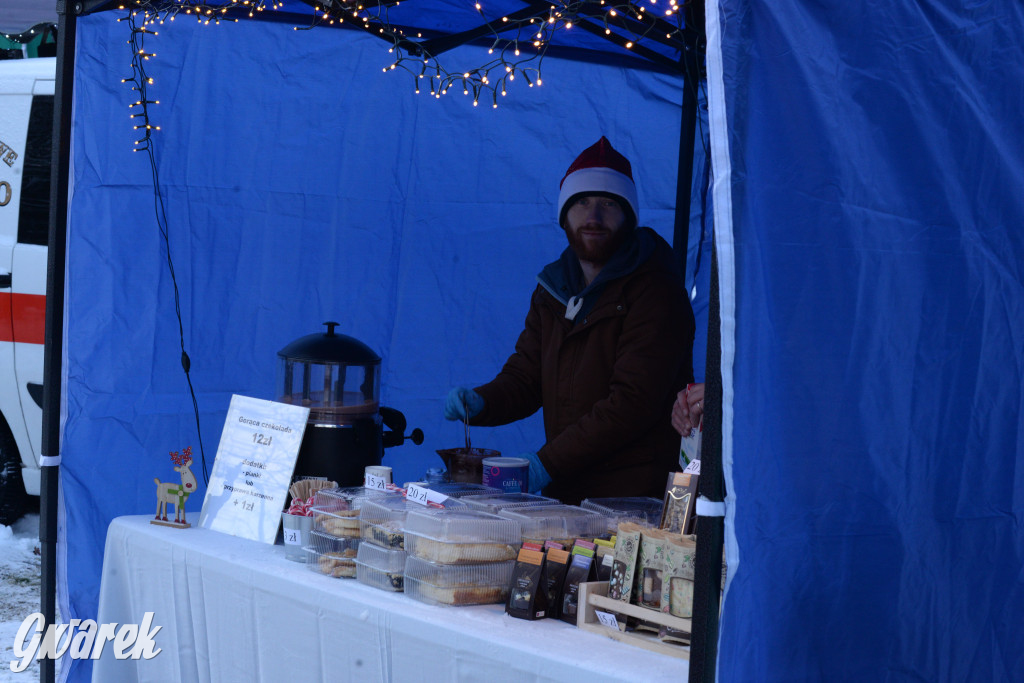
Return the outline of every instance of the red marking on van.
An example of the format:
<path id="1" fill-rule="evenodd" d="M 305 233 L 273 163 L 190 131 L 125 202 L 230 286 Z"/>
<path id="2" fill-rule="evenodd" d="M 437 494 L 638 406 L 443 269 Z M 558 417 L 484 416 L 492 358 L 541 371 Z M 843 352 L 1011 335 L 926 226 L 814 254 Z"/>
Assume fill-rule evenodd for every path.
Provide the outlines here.
<path id="1" fill-rule="evenodd" d="M 39 295 L 4 292 L 0 294 L 0 341 L 43 344 L 45 339 L 45 295 Z"/>

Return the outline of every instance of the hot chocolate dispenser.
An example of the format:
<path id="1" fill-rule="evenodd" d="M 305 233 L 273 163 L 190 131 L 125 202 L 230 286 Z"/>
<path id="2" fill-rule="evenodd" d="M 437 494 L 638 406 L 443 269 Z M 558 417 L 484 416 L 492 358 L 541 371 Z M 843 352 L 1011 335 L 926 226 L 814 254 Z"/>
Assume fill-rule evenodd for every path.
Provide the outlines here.
<path id="1" fill-rule="evenodd" d="M 381 464 L 384 448 L 403 444 L 407 438 L 417 445 L 423 442 L 422 430 L 416 429 L 406 438 L 406 417 L 397 410 L 379 405 L 381 358 L 368 346 L 352 337 L 334 332 L 337 322 L 325 322 L 328 331 L 300 337 L 280 350 L 277 393 L 281 402 L 309 407 L 310 411 L 293 478 L 325 477 L 343 486 L 362 485 L 365 466 Z"/>

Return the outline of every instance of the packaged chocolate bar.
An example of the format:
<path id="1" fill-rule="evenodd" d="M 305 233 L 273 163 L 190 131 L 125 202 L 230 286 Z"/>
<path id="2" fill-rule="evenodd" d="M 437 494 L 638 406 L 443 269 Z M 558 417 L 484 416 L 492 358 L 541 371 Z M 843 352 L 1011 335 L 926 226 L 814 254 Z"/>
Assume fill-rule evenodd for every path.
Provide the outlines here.
<path id="1" fill-rule="evenodd" d="M 669 533 L 661 530 L 645 529 L 641 531 L 641 539 L 637 565 L 637 593 L 635 603 L 641 606 L 660 610 L 662 595 L 662 578 L 668 564 Z"/>
<path id="2" fill-rule="evenodd" d="M 608 549 L 599 547 L 595 559 L 594 565 L 596 568 L 596 581 L 609 581 L 611 574 L 614 561 L 614 553 Z"/>
<path id="3" fill-rule="evenodd" d="M 593 562 L 592 557 L 581 553 L 572 555 L 563 585 L 559 619 L 575 626 L 577 619 L 579 584 L 586 582 Z"/>
<path id="4" fill-rule="evenodd" d="M 665 494 L 663 512 L 659 528 L 676 533 L 682 533 L 691 534 L 695 532 L 696 517 L 695 510 L 700 469 L 700 461 L 696 460 L 690 463 L 683 472 L 670 473 Z"/>
<path id="5" fill-rule="evenodd" d="M 683 618 L 692 618 L 694 576 L 696 549 L 696 536 L 679 536 L 666 534 L 666 558 L 661 579 L 662 586 L 661 611 Z"/>
<path id="6" fill-rule="evenodd" d="M 506 613 L 513 617 L 530 620 L 544 618 L 547 614 L 548 595 L 545 588 L 543 574 L 544 552 L 524 548 L 519 551 L 509 588 L 509 595 L 506 605 Z"/>
<path id="7" fill-rule="evenodd" d="M 549 548 L 546 553 L 544 577 L 544 584 L 548 600 L 548 618 L 559 618 L 561 613 L 561 598 L 563 585 L 570 560 L 570 555 L 568 551 L 556 548 Z"/>
<path id="8" fill-rule="evenodd" d="M 631 602 L 633 590 L 637 558 L 640 544 L 642 526 L 636 523 L 625 522 L 618 525 L 611 575 L 609 579 L 608 597 L 627 603 Z"/>
<path id="9" fill-rule="evenodd" d="M 583 539 L 576 539 L 573 544 L 571 554 L 582 554 L 594 559 L 596 554 L 596 543 Z M 590 570 L 587 576 L 583 581 L 586 582 L 598 581 L 596 560 L 590 564 Z"/>

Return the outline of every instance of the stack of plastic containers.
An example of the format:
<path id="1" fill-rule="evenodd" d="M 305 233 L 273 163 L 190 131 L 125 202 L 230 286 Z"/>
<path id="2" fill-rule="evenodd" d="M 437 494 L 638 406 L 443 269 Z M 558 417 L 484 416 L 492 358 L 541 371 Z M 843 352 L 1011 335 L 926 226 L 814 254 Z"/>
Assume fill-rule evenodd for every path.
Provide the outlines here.
<path id="1" fill-rule="evenodd" d="M 367 501 L 378 497 L 394 494 L 382 494 L 360 487 L 325 489 L 315 494 L 311 510 L 313 521 L 309 544 L 305 549 L 308 556 L 307 563 L 312 570 L 329 576 L 351 578 L 356 576 L 355 561 L 360 541 L 359 515 L 361 506 Z"/>
<path id="2" fill-rule="evenodd" d="M 610 519 L 604 515 L 594 511 L 568 505 L 548 505 L 503 509 L 497 515 L 519 523 L 523 541 L 533 541 L 542 543 L 548 540 L 554 540 L 569 547 L 576 538 L 592 539 L 597 538 L 608 538 Z"/>
<path id="3" fill-rule="evenodd" d="M 439 511 L 409 511 L 405 521 L 405 544 L 408 555 L 405 567 L 405 592 L 411 597 L 427 603 L 443 605 L 465 605 L 495 603 L 505 601 L 522 533 L 517 522 L 495 515 L 463 508 L 450 508 Z"/>
<path id="4" fill-rule="evenodd" d="M 663 507 L 663 501 L 650 497 L 621 497 L 617 498 L 587 498 L 581 504 L 582 508 L 592 510 L 604 515 L 611 520 L 611 531 L 616 531 L 619 522 L 631 522 L 640 524 L 644 526 L 657 527 L 660 523 Z"/>
<path id="5" fill-rule="evenodd" d="M 403 591 L 403 577 L 406 558 L 404 525 L 407 514 L 413 510 L 430 510 L 419 504 L 408 501 L 403 496 L 390 496 L 370 499 L 361 505 L 359 522 L 361 542 L 355 562 L 357 581 L 384 590 Z"/>

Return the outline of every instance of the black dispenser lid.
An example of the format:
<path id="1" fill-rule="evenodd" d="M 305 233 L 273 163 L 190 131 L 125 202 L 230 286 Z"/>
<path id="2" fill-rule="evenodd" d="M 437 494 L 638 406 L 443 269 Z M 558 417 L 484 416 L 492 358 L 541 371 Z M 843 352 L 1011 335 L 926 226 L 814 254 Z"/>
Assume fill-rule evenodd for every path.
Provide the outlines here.
<path id="1" fill-rule="evenodd" d="M 338 326 L 337 322 L 330 321 L 324 323 L 327 327 L 327 332 L 307 335 L 293 341 L 279 351 L 278 355 L 285 359 L 304 362 L 334 363 L 361 366 L 379 364 L 381 359 L 369 346 L 350 336 L 335 333 L 334 328 Z"/>

